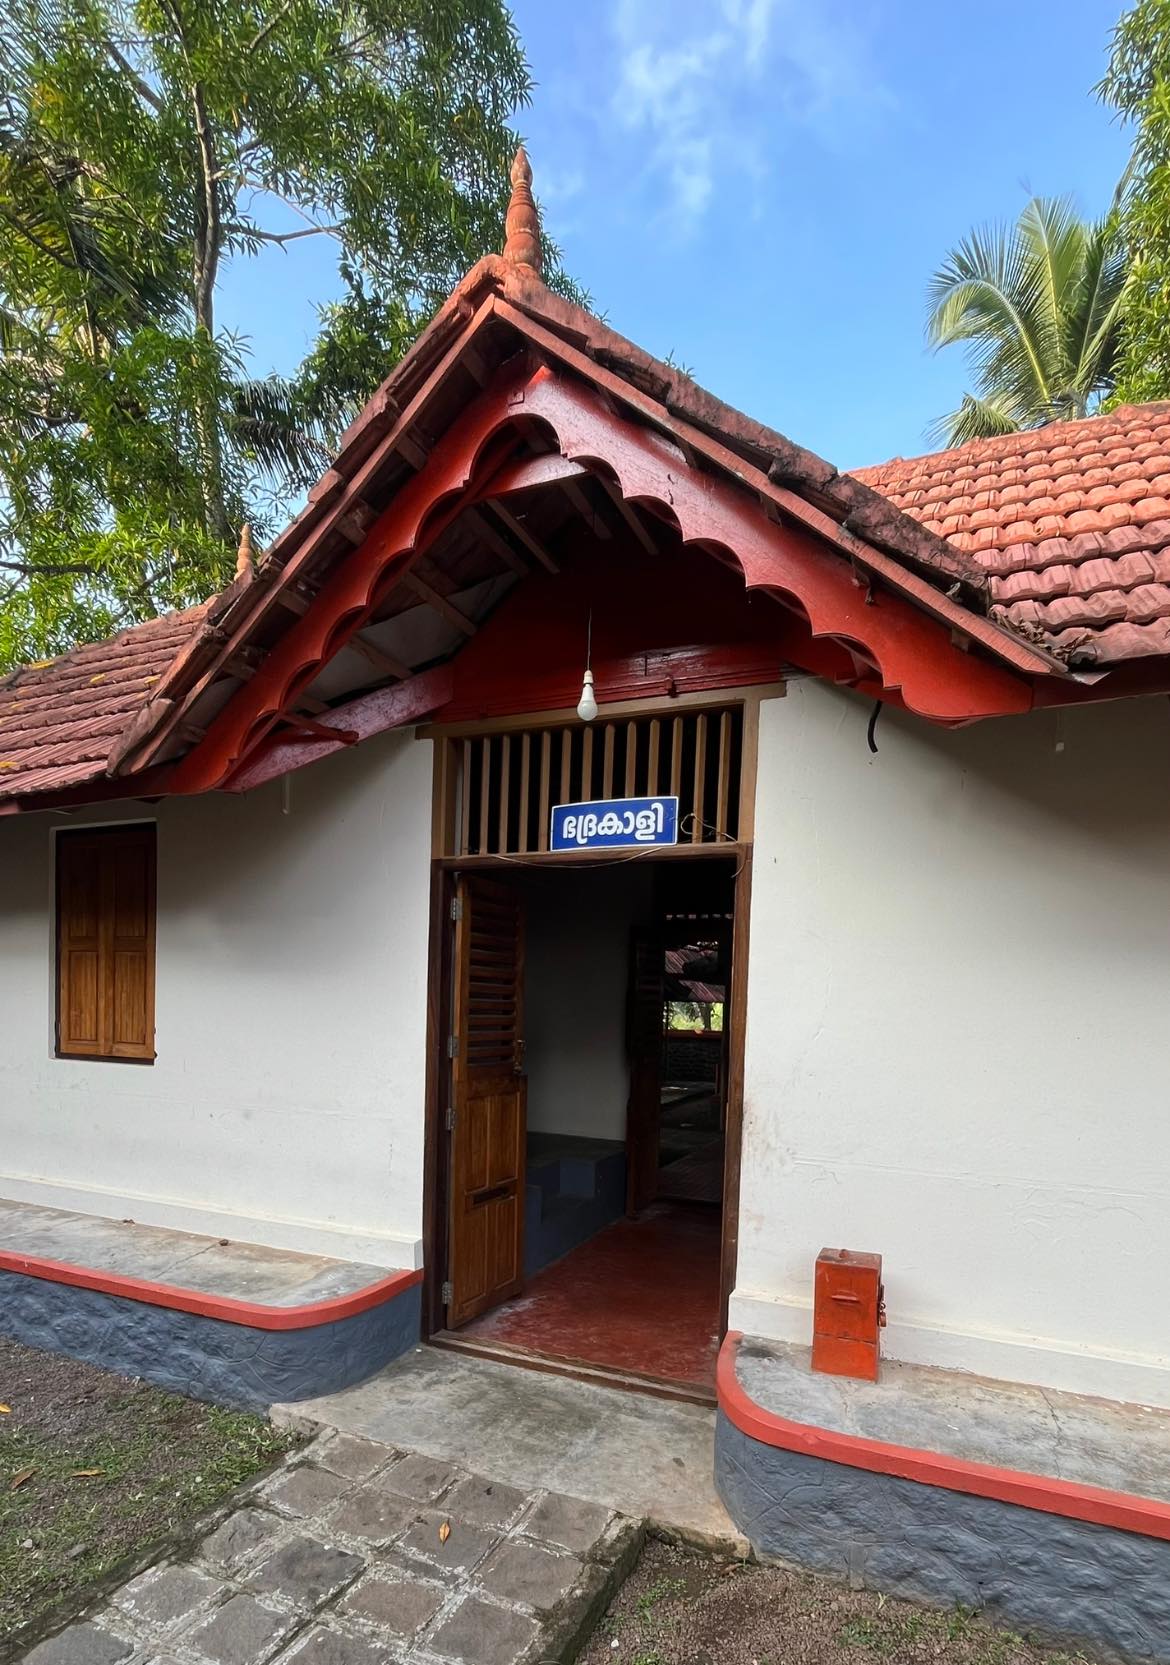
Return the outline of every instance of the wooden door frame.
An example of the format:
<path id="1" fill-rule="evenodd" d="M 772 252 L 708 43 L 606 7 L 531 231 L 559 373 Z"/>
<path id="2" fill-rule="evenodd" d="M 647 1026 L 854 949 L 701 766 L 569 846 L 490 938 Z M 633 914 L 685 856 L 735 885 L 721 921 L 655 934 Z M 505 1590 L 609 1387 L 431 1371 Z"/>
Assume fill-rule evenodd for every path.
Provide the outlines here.
<path id="1" fill-rule="evenodd" d="M 449 1141 L 446 1137 L 446 1102 L 450 1073 L 447 1046 L 451 1017 L 452 932 L 451 903 L 459 870 L 516 874 L 517 867 L 567 865 L 561 852 L 533 853 L 523 856 L 446 856 L 444 838 L 453 810 L 450 747 L 435 746 L 427 1007 L 421 1337 L 424 1341 L 444 1329 L 443 1284 L 447 1276 L 450 1196 Z M 750 911 L 758 735 L 759 700 L 745 701 L 739 837 L 736 842 L 655 848 L 638 859 L 652 861 L 735 860 L 733 903 L 727 1093 L 720 1255 L 720 1335 L 726 1334 L 729 1303 L 737 1268 L 744 1083 Z M 569 858 L 573 866 L 629 864 L 629 850 L 576 851 Z M 548 717 L 541 714 L 506 719 L 516 728 Z M 654 709 L 639 701 L 643 713 L 654 714 Z M 432 727 L 427 737 L 442 733 Z"/>

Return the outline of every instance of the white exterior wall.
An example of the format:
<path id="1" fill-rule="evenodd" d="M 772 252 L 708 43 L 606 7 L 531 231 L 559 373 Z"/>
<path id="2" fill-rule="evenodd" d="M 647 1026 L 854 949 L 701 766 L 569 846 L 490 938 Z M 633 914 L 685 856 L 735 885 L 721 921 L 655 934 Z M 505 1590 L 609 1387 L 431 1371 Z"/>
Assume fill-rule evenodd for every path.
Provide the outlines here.
<path id="1" fill-rule="evenodd" d="M 649 912 L 653 874 L 635 864 L 542 874 L 525 885 L 526 929 L 525 1024 L 528 1077 L 528 1124 L 529 1130 L 624 1141 L 630 1080 L 625 1033 L 631 931 Z"/>
<path id="2" fill-rule="evenodd" d="M 0 822 L 0 1196 L 393 1266 L 420 1264 L 432 747 L 398 732 L 313 765 L 289 778 L 287 806 L 279 780 L 242 797 L 224 794 L 64 815 L 33 815 Z M 53 831 L 89 822 L 157 820 L 156 1062 L 152 1065 L 54 1058 Z"/>
<path id="3" fill-rule="evenodd" d="M 738 1286 L 730 1310 L 733 1329 L 808 1342 L 814 1257 L 824 1245 L 883 1253 L 889 1320 L 883 1347 L 890 1356 L 1146 1403 L 1170 1405 L 1170 1339 L 1164 1271 L 1170 1260 L 1170 1022 L 1170 714 L 1165 699 L 1123 703 L 942 731 L 887 710 L 877 726 L 878 755 L 866 750 L 869 703 L 812 681 L 763 706 L 753 876 Z"/>

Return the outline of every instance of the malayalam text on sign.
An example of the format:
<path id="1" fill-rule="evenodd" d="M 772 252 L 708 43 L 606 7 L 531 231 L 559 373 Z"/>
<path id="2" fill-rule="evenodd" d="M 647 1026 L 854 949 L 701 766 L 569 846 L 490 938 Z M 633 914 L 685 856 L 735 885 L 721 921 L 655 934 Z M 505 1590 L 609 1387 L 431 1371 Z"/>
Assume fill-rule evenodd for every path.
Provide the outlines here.
<path id="1" fill-rule="evenodd" d="M 556 851 L 677 844 L 678 835 L 678 797 L 637 797 L 555 806 L 552 811 L 550 849 Z"/>

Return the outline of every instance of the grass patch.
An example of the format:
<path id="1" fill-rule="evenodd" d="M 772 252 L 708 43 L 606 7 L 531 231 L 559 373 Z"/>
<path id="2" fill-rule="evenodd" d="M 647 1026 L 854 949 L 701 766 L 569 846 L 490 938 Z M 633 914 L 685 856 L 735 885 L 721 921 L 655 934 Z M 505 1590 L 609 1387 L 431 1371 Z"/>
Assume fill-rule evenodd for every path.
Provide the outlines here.
<path id="1" fill-rule="evenodd" d="M 0 1418 L 0 1645 L 19 1629 L 34 1625 L 63 1600 L 81 1598 L 86 1588 L 167 1537 L 288 1450 L 296 1439 L 254 1415 L 202 1404 L 67 1359 L 6 1343 L 0 1344 L 0 1400 L 12 1408 Z"/>
<path id="2" fill-rule="evenodd" d="M 685 1579 L 675 1578 L 666 1578 L 658 1581 L 639 1594 L 636 1601 L 636 1611 L 643 1621 L 650 1621 L 654 1609 L 660 1602 L 685 1593 L 687 1587 Z"/>
<path id="3" fill-rule="evenodd" d="M 995 1625 L 966 1609 L 935 1610 L 872 1592 L 848 1590 L 840 1584 L 786 1568 L 729 1562 L 653 1537 L 580 1657 L 582 1665 L 815 1665 L 1090 1665 L 1087 1659 Z"/>
<path id="4" fill-rule="evenodd" d="M 889 1604 L 877 1596 L 873 1613 L 854 1616 L 839 1628 L 839 1641 L 847 1647 L 861 1649 L 886 1657 L 902 1659 L 908 1655 L 945 1656 L 953 1650 L 960 1650 L 967 1665 L 1008 1665 L 1028 1651 L 1028 1640 L 1013 1631 L 994 1627 L 961 1607 L 945 1610 L 917 1609 L 900 1602 Z M 1046 1652 L 1047 1665 L 1073 1665 L 1076 1657 L 1056 1649 Z"/>

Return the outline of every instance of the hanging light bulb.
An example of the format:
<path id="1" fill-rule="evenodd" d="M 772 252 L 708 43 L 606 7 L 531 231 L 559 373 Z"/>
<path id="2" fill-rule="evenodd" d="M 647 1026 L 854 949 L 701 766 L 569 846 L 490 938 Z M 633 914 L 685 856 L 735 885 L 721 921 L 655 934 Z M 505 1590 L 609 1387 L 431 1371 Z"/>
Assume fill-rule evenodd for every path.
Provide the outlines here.
<path id="1" fill-rule="evenodd" d="M 591 630 L 592 616 L 591 609 L 588 616 L 586 665 L 581 696 L 576 709 L 578 717 L 584 722 L 591 722 L 597 717 L 598 709 L 594 688 L 594 681 L 591 669 Z"/>
<path id="2" fill-rule="evenodd" d="M 590 722 L 596 718 L 598 711 L 598 707 L 594 692 L 594 680 L 591 670 L 587 669 L 584 674 L 582 693 L 576 709 L 578 717 L 585 722 Z"/>

